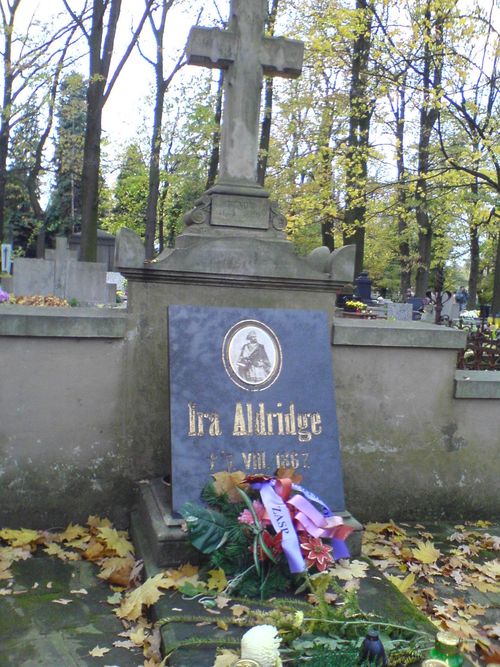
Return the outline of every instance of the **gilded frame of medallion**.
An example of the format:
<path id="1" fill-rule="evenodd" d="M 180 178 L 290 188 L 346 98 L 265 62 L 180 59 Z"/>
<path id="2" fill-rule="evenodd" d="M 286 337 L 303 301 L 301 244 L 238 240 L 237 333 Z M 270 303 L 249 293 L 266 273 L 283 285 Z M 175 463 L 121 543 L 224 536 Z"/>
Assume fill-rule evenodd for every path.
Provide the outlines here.
<path id="1" fill-rule="evenodd" d="M 282 367 L 282 350 L 278 337 L 270 327 L 258 320 L 249 319 L 239 321 L 229 329 L 224 337 L 222 348 L 222 361 L 227 374 L 236 385 L 249 391 L 262 391 L 271 386 L 279 377 Z M 252 353 L 247 352 L 249 348 L 253 349 Z"/>

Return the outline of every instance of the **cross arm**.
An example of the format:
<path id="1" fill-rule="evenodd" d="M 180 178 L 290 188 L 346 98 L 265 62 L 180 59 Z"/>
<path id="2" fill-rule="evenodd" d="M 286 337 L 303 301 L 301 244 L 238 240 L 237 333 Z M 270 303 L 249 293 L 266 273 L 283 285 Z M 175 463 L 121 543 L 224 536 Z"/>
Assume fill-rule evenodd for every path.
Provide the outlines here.
<path id="1" fill-rule="evenodd" d="M 303 42 L 282 37 L 266 37 L 262 39 L 261 48 L 261 63 L 263 67 L 264 74 L 270 76 L 279 76 L 285 78 L 296 78 L 300 76 L 302 68 L 304 52 L 304 46 Z"/>
<path id="2" fill-rule="evenodd" d="M 186 50 L 187 62 L 193 65 L 198 65 L 211 68 L 226 69 L 236 59 L 236 44 L 234 36 L 229 31 L 225 31 L 215 28 L 193 27 L 189 34 Z"/>

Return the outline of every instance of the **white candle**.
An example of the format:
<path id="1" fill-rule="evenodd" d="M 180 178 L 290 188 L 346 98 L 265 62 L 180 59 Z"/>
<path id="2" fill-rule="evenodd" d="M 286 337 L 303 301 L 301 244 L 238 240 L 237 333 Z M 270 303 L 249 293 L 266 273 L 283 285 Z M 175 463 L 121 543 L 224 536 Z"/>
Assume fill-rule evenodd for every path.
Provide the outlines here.
<path id="1" fill-rule="evenodd" d="M 271 625 L 258 625 L 247 631 L 243 636 L 241 642 L 241 659 L 247 659 L 254 660 L 262 667 L 281 667 L 282 665 L 279 653 L 279 647 L 282 640 L 277 636 L 278 632 L 276 627 Z"/>

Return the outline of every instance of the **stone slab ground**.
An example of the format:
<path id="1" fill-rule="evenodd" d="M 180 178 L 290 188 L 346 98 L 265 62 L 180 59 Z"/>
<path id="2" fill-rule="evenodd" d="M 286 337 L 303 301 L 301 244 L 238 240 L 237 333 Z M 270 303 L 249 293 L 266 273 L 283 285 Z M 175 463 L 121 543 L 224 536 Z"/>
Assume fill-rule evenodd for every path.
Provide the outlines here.
<path id="1" fill-rule="evenodd" d="M 38 555 L 34 558 L 13 564 L 14 575 L 13 594 L 0 595 L 0 667 L 142 667 L 143 659 L 140 649 L 135 652 L 112 646 L 123 628 L 106 600 L 111 592 L 108 585 L 96 577 L 98 570 L 93 564 L 83 561 L 63 562 L 51 556 Z M 243 630 L 235 628 L 229 633 L 215 627 L 214 620 L 197 601 L 183 600 L 179 594 L 168 591 L 154 607 L 154 618 L 170 618 L 170 622 L 164 624 L 162 632 L 163 641 L 167 652 L 183 639 L 195 637 L 215 639 L 213 647 L 194 647 L 174 651 L 169 660 L 170 667 L 212 667 L 217 640 L 224 641 L 232 637 L 237 645 Z M 360 580 L 359 602 L 363 611 L 376 613 L 394 622 L 432 631 L 434 626 L 370 563 L 367 577 Z M 472 590 L 455 590 L 452 584 L 439 588 L 439 597 L 459 597 L 470 594 L 472 599 L 489 607 L 486 618 L 480 621 L 494 624 L 500 621 L 500 595 Z M 446 538 L 454 529 L 453 525 L 444 523 L 432 528 L 435 544 L 442 549 L 446 544 Z M 201 626 L 194 622 L 181 621 L 180 617 L 204 615 L 211 624 Z M 104 657 L 92 657 L 88 653 L 97 646 L 111 648 Z M 156 569 L 145 553 L 145 569 L 148 576 L 156 574 Z M 498 534 L 498 525 L 489 528 L 489 533 Z M 70 599 L 71 603 L 64 605 L 54 601 Z M 7 587 L 7 582 L 2 582 L 2 588 Z M 171 619 L 179 616 L 179 622 Z"/>
<path id="2" fill-rule="evenodd" d="M 0 667 L 104 667 L 137 667 L 143 665 L 142 651 L 134 653 L 122 648 L 113 648 L 113 642 L 119 639 L 118 634 L 124 629 L 105 600 L 111 593 L 109 585 L 96 577 L 98 570 L 93 564 L 83 561 L 63 562 L 53 557 L 41 555 L 12 565 L 15 577 L 13 594 L 0 597 Z M 88 654 L 95 646 L 112 648 L 104 657 L 96 658 Z M 70 604 L 62 604 L 54 601 L 71 599 Z M 84 590 L 87 594 L 74 592 Z"/>

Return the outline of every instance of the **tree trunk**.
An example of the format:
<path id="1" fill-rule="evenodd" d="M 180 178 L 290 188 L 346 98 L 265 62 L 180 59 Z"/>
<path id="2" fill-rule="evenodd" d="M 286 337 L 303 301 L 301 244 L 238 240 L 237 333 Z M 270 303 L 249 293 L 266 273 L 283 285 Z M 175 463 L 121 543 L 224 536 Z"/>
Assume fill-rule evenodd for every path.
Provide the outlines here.
<path id="1" fill-rule="evenodd" d="M 416 276 L 416 296 L 423 298 L 429 286 L 429 278 L 433 233 L 432 224 L 428 209 L 428 195 L 427 180 L 430 167 L 430 150 L 431 134 L 438 117 L 439 110 L 432 100 L 432 95 L 441 84 L 443 61 L 442 55 L 443 41 L 443 15 L 439 14 L 434 19 L 434 33 L 431 6 L 429 1 L 426 8 L 424 26 L 425 31 L 422 80 L 423 98 L 420 114 L 420 123 L 418 153 L 418 166 L 415 195 L 416 204 L 415 213 L 418 230 L 418 251 L 419 255 Z M 432 47 L 437 47 L 437 51 L 433 51 Z"/>
<path id="2" fill-rule="evenodd" d="M 477 225 L 473 223 L 470 228 L 470 239 L 469 243 L 470 247 L 470 270 L 468 284 L 468 295 L 467 308 L 470 309 L 474 309 L 477 301 L 477 289 L 479 274 L 480 252 L 479 237 Z"/>
<path id="3" fill-rule="evenodd" d="M 165 88 L 163 78 L 163 59 L 160 48 L 155 65 L 156 85 L 154 115 L 149 166 L 148 194 L 146 215 L 145 236 L 145 257 L 149 260 L 153 258 L 154 254 L 154 243 L 155 239 L 158 204 L 160 180 L 160 168 L 161 136 Z"/>
<path id="4" fill-rule="evenodd" d="M 99 78 L 95 77 L 90 79 L 87 94 L 87 107 L 82 178 L 82 223 L 80 259 L 89 262 L 95 262 L 97 257 L 97 237 L 99 190 L 100 150 L 102 127 L 102 105 L 103 83 Z"/>
<path id="5" fill-rule="evenodd" d="M 395 113 L 396 127 L 396 155 L 397 177 L 397 212 L 399 244 L 400 282 L 400 294 L 404 299 L 411 286 L 411 278 L 410 245 L 408 239 L 408 232 L 407 215 L 408 211 L 407 198 L 407 190 L 404 147 L 406 112 L 406 78 L 405 76 L 403 82 L 398 88 L 398 106 Z"/>
<path id="6" fill-rule="evenodd" d="M 318 144 L 318 170 L 317 177 L 322 194 L 320 196 L 320 202 L 324 202 L 325 208 L 330 204 L 333 196 L 332 152 L 330 148 L 330 143 L 333 130 L 333 109 L 330 95 L 325 95 L 319 131 Z M 321 216 L 321 235 L 322 245 L 328 248 L 332 253 L 335 248 L 334 228 L 335 224 L 335 219 L 328 211 Z M 328 201 L 324 200 L 328 197 Z"/>
<path id="7" fill-rule="evenodd" d="M 257 181 L 259 185 L 264 186 L 265 178 L 267 169 L 271 132 L 272 116 L 273 94 L 273 79 L 269 77 L 265 79 L 264 107 L 260 138 L 258 163 L 257 170 Z"/>
<path id="8" fill-rule="evenodd" d="M 0 242 L 4 242 L 4 235 L 6 234 L 5 225 L 5 202 L 7 178 L 7 165 L 8 149 L 10 129 L 8 119 L 3 118 L 0 127 Z"/>
<path id="9" fill-rule="evenodd" d="M 479 278 L 480 250 L 478 226 L 478 222 L 474 213 L 472 213 L 469 228 L 470 269 L 468 284 L 468 300 L 466 305 L 468 309 L 475 309 L 477 298 L 477 287 Z M 477 176 L 471 184 L 471 191 L 474 204 L 474 210 L 478 201 L 479 189 L 479 181 Z"/>
<path id="10" fill-rule="evenodd" d="M 21 1 L 17 0 L 9 7 L 10 11 L 9 17 L 2 13 L 2 25 L 4 36 L 4 48 L 2 56 L 3 64 L 3 94 L 0 124 L 0 244 L 4 239 L 5 231 L 5 202 L 7 179 L 7 167 L 10 133 L 11 128 L 10 123 L 12 111 L 12 97 L 13 77 L 12 54 L 12 44 L 15 13 Z"/>
<path id="11" fill-rule="evenodd" d="M 123 67 L 134 47 L 153 4 L 153 0 L 146 0 L 144 11 L 128 45 L 110 77 L 110 68 L 118 22 L 120 16 L 122 0 L 92 0 L 91 30 L 84 31 L 89 45 L 89 79 L 87 95 L 86 125 L 82 177 L 82 230 L 80 259 L 84 261 L 95 261 L 97 254 L 97 237 L 99 182 L 100 172 L 100 147 L 102 127 L 102 113 L 104 105 Z"/>
<path id="12" fill-rule="evenodd" d="M 269 76 L 265 81 L 264 105 L 259 146 L 259 155 L 257 169 L 257 181 L 259 185 L 264 186 L 265 179 L 267 168 L 270 142 L 272 119 L 273 97 L 273 79 Z M 274 35 L 276 19 L 279 5 L 279 0 L 273 0 L 267 21 L 266 28 L 266 33 L 271 36 Z"/>
<path id="13" fill-rule="evenodd" d="M 493 316 L 500 315 L 500 228 L 497 234 L 497 242 L 496 255 L 493 281 L 494 279 L 492 302 L 491 308 L 491 312 Z"/>
<path id="14" fill-rule="evenodd" d="M 215 128 L 212 134 L 212 145 L 209 163 L 209 167 L 206 185 L 205 189 L 207 190 L 213 186 L 215 182 L 218 170 L 220 153 L 220 137 L 222 113 L 223 85 L 224 79 L 224 71 L 220 70 L 218 83 L 214 121 Z"/>
<path id="15" fill-rule="evenodd" d="M 346 203 L 344 221 L 344 245 L 354 243 L 356 247 L 355 262 L 355 276 L 359 276 L 363 268 L 365 232 L 366 204 L 366 190 L 371 103 L 368 99 L 368 66 L 371 43 L 371 15 L 368 5 L 369 0 L 356 0 L 356 8 L 360 18 L 360 25 L 353 47 L 353 55 L 351 65 L 350 110 L 348 146 L 346 161 Z"/>

